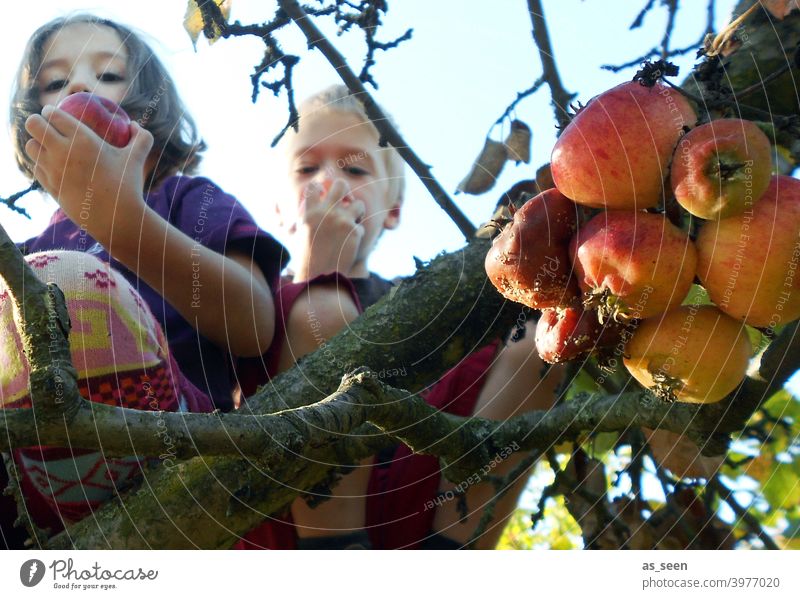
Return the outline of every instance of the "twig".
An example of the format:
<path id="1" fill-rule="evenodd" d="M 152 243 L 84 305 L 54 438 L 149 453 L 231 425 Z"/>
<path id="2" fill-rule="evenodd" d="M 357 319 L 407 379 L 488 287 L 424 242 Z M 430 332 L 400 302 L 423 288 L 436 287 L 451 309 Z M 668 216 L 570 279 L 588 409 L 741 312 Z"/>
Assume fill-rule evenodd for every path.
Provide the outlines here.
<path id="1" fill-rule="evenodd" d="M 502 497 L 506 495 L 511 488 L 517 481 L 521 477 L 530 469 L 541 456 L 541 451 L 534 451 L 523 457 L 520 462 L 511 469 L 506 476 L 502 477 L 498 480 L 493 480 L 492 483 L 495 488 L 495 493 L 492 497 L 482 508 L 482 513 L 478 523 L 467 545 L 468 548 L 473 548 L 479 539 L 486 531 L 490 523 L 494 517 L 494 511 L 497 504 Z"/>
<path id="2" fill-rule="evenodd" d="M 568 93 L 564 88 L 560 78 L 553 54 L 550 40 L 541 0 L 528 0 L 528 8 L 532 24 L 532 34 L 536 45 L 538 49 L 543 71 L 542 77 L 547 83 L 550 89 L 556 120 L 562 130 L 569 122 L 570 118 L 567 109 L 577 94 Z"/>
<path id="3" fill-rule="evenodd" d="M 734 499 L 732 490 L 727 487 L 719 480 L 717 476 L 708 481 L 708 486 L 712 488 L 724 502 L 729 505 L 739 519 L 744 522 L 748 529 L 761 540 L 765 548 L 771 550 L 778 550 L 780 549 L 772 538 L 762 527 L 758 521 L 747 509 L 743 507 Z"/>
<path id="4" fill-rule="evenodd" d="M 601 69 L 616 73 L 623 70 L 640 64 L 652 58 L 660 55 L 662 60 L 684 55 L 691 51 L 701 48 L 706 37 L 713 32 L 713 26 L 715 15 L 715 0 L 709 0 L 707 6 L 707 17 L 705 29 L 697 41 L 682 48 L 667 50 L 665 43 L 671 36 L 671 31 L 674 26 L 674 19 L 677 12 L 677 5 L 674 12 L 670 11 L 668 18 L 668 23 L 662 43 L 661 49 L 654 47 L 642 56 L 618 65 L 604 64 Z M 652 7 L 653 2 L 649 2 L 631 26 L 630 30 L 640 26 L 645 13 Z"/>
<path id="5" fill-rule="evenodd" d="M 543 76 L 537 79 L 530 88 L 518 93 L 514 101 L 510 103 L 501 116 L 496 120 L 495 125 L 499 125 L 503 120 L 509 116 L 519 103 L 520 101 L 536 92 L 545 82 Z"/>
<path id="6" fill-rule="evenodd" d="M 350 68 L 341 54 L 319 30 L 296 0 L 279 0 L 280 6 L 297 25 L 306 37 L 309 47 L 319 49 L 334 68 L 349 90 L 363 102 L 366 113 L 380 134 L 382 142 L 392 145 L 399 153 L 429 191 L 436 202 L 450 217 L 468 241 L 475 233 L 475 227 L 453 202 L 447 193 L 433 176 L 428 165 L 421 160 L 405 141 L 376 103 L 359 79 Z"/>
<path id="7" fill-rule="evenodd" d="M 36 180 L 29 187 L 24 190 L 17 192 L 6 198 L 0 198 L 0 203 L 4 204 L 8 208 L 24 216 L 29 219 L 31 218 L 26 210 L 16 205 L 16 202 L 29 193 L 29 192 L 41 189 L 41 185 Z"/>

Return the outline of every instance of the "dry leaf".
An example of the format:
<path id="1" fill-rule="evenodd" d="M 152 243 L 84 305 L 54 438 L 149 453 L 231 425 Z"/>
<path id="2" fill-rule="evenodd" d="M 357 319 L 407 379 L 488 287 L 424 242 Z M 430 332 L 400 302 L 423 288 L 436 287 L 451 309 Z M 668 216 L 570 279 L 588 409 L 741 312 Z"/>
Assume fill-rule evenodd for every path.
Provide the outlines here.
<path id="1" fill-rule="evenodd" d="M 800 9 L 800 0 L 761 0 L 761 3 L 765 9 L 769 11 L 776 19 L 781 20 L 790 14 L 794 10 Z"/>
<path id="2" fill-rule="evenodd" d="M 487 191 L 493 187 L 507 159 L 506 144 L 487 138 L 484 147 L 472 166 L 470 173 L 458 184 L 457 191 L 474 195 L 478 195 Z"/>
<path id="3" fill-rule="evenodd" d="M 511 124 L 511 130 L 504 143 L 507 151 L 508 159 L 518 163 L 522 162 L 528 164 L 530 160 L 532 133 L 527 124 L 519 120 L 514 120 Z"/>
<path id="4" fill-rule="evenodd" d="M 555 187 L 554 179 L 552 175 L 550 163 L 548 163 L 538 168 L 535 175 L 536 183 L 540 192 L 542 192 Z"/>
<path id="5" fill-rule="evenodd" d="M 204 25 L 201 12 L 195 0 L 188 0 L 186 12 L 184 18 L 184 27 L 190 37 L 195 48 L 200 33 L 204 32 Z M 232 0 L 214 0 L 219 7 L 226 21 L 229 19 Z M 209 43 L 214 43 L 219 37 L 220 32 L 218 27 L 214 26 L 214 35 L 209 38 Z"/>
<path id="6" fill-rule="evenodd" d="M 717 472 L 724 462 L 725 456 L 703 456 L 698 446 L 685 436 L 663 429 L 652 430 L 644 428 L 643 431 L 646 436 L 654 458 L 659 464 L 668 469 L 678 478 L 702 478 L 709 479 Z"/>

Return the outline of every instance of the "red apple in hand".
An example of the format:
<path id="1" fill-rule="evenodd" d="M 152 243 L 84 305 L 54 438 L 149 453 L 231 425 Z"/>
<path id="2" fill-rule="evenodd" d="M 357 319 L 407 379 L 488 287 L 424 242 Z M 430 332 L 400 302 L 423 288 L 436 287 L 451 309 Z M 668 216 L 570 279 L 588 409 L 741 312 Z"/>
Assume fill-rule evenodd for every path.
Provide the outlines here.
<path id="1" fill-rule="evenodd" d="M 690 213 L 700 218 L 714 220 L 740 214 L 756 202 L 768 187 L 771 174 L 771 151 L 769 139 L 753 122 L 737 119 L 719 119 L 697 127 L 681 139 L 672 161 L 671 180 L 676 199 Z"/>
<path id="2" fill-rule="evenodd" d="M 594 98 L 582 109 L 565 129 L 554 146 L 551 159 L 552 176 L 558 189 L 565 195 L 578 203 L 593 207 L 611 209 L 642 209 L 655 206 L 662 196 L 668 166 L 674 150 L 686 127 L 692 127 L 696 120 L 695 112 L 684 97 L 677 91 L 660 83 L 648 88 L 637 82 L 628 82 L 615 87 Z"/>
<path id="3" fill-rule="evenodd" d="M 129 143 L 131 135 L 130 130 L 131 119 L 122 108 L 109 99 L 87 92 L 77 92 L 66 97 L 60 101 L 57 107 L 73 116 L 91 128 L 94 132 L 108 143 L 117 147 L 124 147 Z"/>

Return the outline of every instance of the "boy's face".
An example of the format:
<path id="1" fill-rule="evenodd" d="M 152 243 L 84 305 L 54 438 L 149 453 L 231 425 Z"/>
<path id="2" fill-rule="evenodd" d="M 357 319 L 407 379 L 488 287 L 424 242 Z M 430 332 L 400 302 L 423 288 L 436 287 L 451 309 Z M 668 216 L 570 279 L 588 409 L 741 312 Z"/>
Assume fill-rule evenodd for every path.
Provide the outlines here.
<path id="1" fill-rule="evenodd" d="M 122 102 L 129 85 L 127 74 L 127 51 L 117 32 L 109 27 L 88 23 L 76 23 L 66 26 L 52 34 L 43 47 L 43 61 L 37 76 L 40 102 L 43 106 L 49 104 L 55 105 L 66 96 L 82 91 L 91 92 L 118 103 Z"/>
<path id="2" fill-rule="evenodd" d="M 378 145 L 378 135 L 373 126 L 364 122 L 357 116 L 343 112 L 323 109 L 317 113 L 301 118 L 299 131 L 292 138 L 289 150 L 291 197 L 279 203 L 278 209 L 284 223 L 292 229 L 302 218 L 305 206 L 306 189 L 313 181 L 327 191 L 336 179 L 343 179 L 351 191 L 343 201 L 361 200 L 364 204 L 365 213 L 361 223 L 366 231 L 356 260 L 365 263 L 383 229 L 394 229 L 399 223 L 400 204 L 398 199 L 390 199 L 386 168 L 381 152 L 385 150 Z"/>

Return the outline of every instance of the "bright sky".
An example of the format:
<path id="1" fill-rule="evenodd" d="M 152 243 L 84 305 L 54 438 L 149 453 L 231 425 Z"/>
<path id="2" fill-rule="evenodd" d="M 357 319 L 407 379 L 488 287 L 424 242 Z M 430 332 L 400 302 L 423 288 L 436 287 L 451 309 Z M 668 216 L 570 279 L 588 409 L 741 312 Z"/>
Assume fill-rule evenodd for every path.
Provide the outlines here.
<path id="1" fill-rule="evenodd" d="M 443 1 L 393 0 L 379 39 L 389 40 L 414 27 L 413 39 L 378 57 L 373 73 L 380 87 L 374 95 L 395 118 L 406 138 L 447 190 L 452 191 L 469 168 L 489 128 L 519 91 L 528 88 L 541 72 L 525 0 L 501 0 L 492 4 L 481 0 Z M 273 209 L 275 199 L 284 192 L 285 165 L 281 151 L 268 146 L 287 118 L 285 99 L 264 91 L 255 105 L 250 102 L 250 73 L 261 57 L 263 45 L 256 38 L 223 40 L 210 47 L 201 39 L 196 53 L 182 25 L 186 1 L 138 0 L 134 3 L 111 1 L 90 3 L 67 0 L 35 0 L 14 15 L 14 27 L 6 28 L 0 41 L 4 58 L 0 67 L 0 87 L 8 97 L 14 74 L 29 34 L 47 20 L 75 10 L 86 10 L 119 20 L 144 32 L 175 78 L 180 91 L 209 146 L 202 173 L 239 198 L 264 228 L 280 237 Z M 616 75 L 600 70 L 600 64 L 627 62 L 660 43 L 667 14 L 661 7 L 649 14 L 643 28 L 628 33 L 627 29 L 645 2 L 543 1 L 557 63 L 566 87 L 582 101 L 634 75 L 632 69 Z M 402 227 L 384 235 L 370 265 L 372 269 L 387 277 L 413 273 L 413 255 L 427 260 L 441 251 L 459 248 L 464 242 L 457 229 L 410 173 Z M 530 165 L 507 165 L 495 189 L 482 196 L 458 196 L 457 203 L 477 225 L 488 218 L 499 194 L 517 180 L 532 177 L 536 167 L 547 161 L 555 139 L 553 115 L 546 88 L 523 102 L 515 114 L 534 129 L 533 158 Z M 280 34 L 285 50 L 303 55 L 295 76 L 298 99 L 339 80 L 319 53 L 307 53 L 299 35 L 289 28 Z M 0 221 L 17 241 L 41 232 L 55 205 L 35 193 L 21 202 L 34 217 L 30 222 L 0 207 Z M 672 45 L 680 47 L 698 40 L 705 24 L 705 1 L 682 3 Z M 27 185 L 15 166 L 7 135 L 0 146 L 0 195 L 5 197 Z M 245 23 L 267 21 L 274 12 L 274 1 L 234 0 L 232 18 Z M 323 21 L 323 28 L 334 40 L 356 71 L 360 70 L 364 51 L 363 38 L 357 31 L 335 39 L 335 31 Z M 719 0 L 716 28 L 725 25 L 734 0 Z M 680 62 L 684 75 L 693 61 L 692 53 Z"/>

